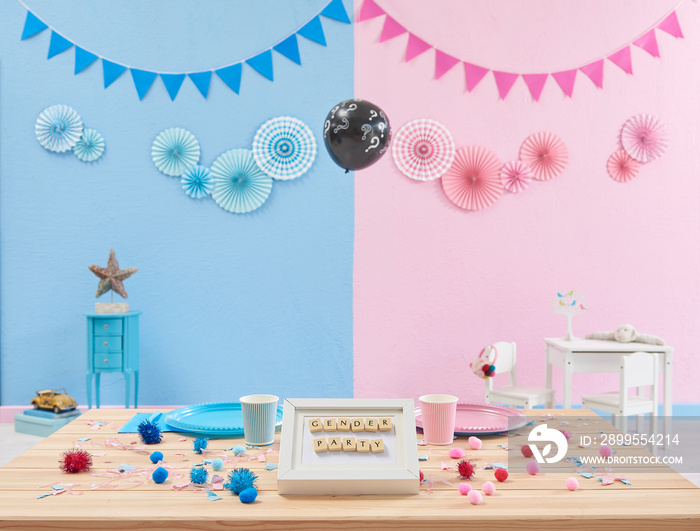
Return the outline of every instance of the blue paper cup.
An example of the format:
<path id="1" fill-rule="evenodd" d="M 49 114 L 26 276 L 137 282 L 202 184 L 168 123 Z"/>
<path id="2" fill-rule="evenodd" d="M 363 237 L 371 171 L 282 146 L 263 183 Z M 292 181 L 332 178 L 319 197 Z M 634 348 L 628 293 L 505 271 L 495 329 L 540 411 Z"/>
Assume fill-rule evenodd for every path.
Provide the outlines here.
<path id="1" fill-rule="evenodd" d="M 277 409 L 279 397 L 267 394 L 257 394 L 241 397 L 240 399 L 244 428 L 244 436 L 246 445 L 261 446 L 270 445 L 274 443 L 275 431 L 277 415 Z"/>

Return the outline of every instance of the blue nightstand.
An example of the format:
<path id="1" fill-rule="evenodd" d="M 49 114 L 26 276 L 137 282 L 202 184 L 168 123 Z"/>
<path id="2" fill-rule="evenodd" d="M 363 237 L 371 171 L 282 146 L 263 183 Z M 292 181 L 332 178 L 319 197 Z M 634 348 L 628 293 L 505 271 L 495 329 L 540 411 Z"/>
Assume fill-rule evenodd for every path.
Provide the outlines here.
<path id="1" fill-rule="evenodd" d="M 123 372 L 125 379 L 126 394 L 125 407 L 129 408 L 131 374 L 134 373 L 134 407 L 137 407 L 138 399 L 139 365 L 139 317 L 142 312 L 131 312 L 120 314 L 85 314 L 87 318 L 87 339 L 88 371 L 86 376 L 88 407 L 92 408 L 92 381 L 95 376 L 96 406 L 100 408 L 100 377 L 103 372 Z"/>

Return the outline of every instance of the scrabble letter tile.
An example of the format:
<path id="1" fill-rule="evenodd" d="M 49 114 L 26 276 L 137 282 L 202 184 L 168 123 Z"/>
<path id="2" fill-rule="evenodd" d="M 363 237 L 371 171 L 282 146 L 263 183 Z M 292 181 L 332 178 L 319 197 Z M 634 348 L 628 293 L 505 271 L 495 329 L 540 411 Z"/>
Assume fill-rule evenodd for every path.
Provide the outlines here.
<path id="1" fill-rule="evenodd" d="M 392 422 L 391 418 L 380 418 L 378 419 L 379 425 L 379 431 L 390 431 L 392 428 Z"/>
<path id="2" fill-rule="evenodd" d="M 317 453 L 324 452 L 328 450 L 328 446 L 325 438 L 319 438 L 319 439 L 315 439 L 313 440 L 315 452 Z"/>
<path id="3" fill-rule="evenodd" d="M 357 419 L 357 418 L 351 420 L 351 428 L 352 432 L 359 432 L 364 431 L 364 420 L 362 419 Z"/>
<path id="4" fill-rule="evenodd" d="M 328 418 L 330 419 L 324 419 L 323 423 L 323 427 L 324 431 L 329 432 L 336 431 L 336 419 L 332 418 Z"/>
<path id="5" fill-rule="evenodd" d="M 311 433 L 319 432 L 323 429 L 322 426 L 320 418 L 315 418 L 317 419 L 310 419 L 309 422 L 309 428 Z"/>
<path id="6" fill-rule="evenodd" d="M 337 426 L 337 430 L 340 431 L 350 431 L 350 419 L 346 418 L 339 418 L 338 421 Z"/>
<path id="7" fill-rule="evenodd" d="M 356 451 L 358 452 L 365 453 L 369 453 L 370 451 L 370 440 L 366 439 L 357 439 L 356 444 Z"/>
<path id="8" fill-rule="evenodd" d="M 341 437 L 336 437 L 332 438 L 328 438 L 328 450 L 331 451 L 338 451 L 342 449 Z"/>
<path id="9" fill-rule="evenodd" d="M 346 452 L 352 451 L 356 451 L 356 442 L 354 437 L 343 437 L 342 440 L 342 450 Z"/>
<path id="10" fill-rule="evenodd" d="M 384 444 L 382 439 L 376 439 L 371 441 L 371 452 L 374 453 L 383 453 L 384 451 Z"/>
<path id="11" fill-rule="evenodd" d="M 378 428 L 378 423 L 377 419 L 371 418 L 369 418 L 365 420 L 365 430 L 371 432 L 376 432 Z"/>

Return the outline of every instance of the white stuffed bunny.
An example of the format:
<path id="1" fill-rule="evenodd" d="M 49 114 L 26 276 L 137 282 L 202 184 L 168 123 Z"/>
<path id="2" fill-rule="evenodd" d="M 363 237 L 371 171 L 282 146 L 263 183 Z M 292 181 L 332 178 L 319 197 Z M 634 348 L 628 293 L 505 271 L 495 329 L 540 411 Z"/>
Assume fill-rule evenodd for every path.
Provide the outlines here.
<path id="1" fill-rule="evenodd" d="M 638 334 L 632 325 L 627 324 L 619 327 L 613 332 L 597 332 L 586 335 L 586 339 L 614 340 L 622 343 L 635 342 L 657 345 L 665 345 L 665 342 L 657 336 L 646 334 Z"/>

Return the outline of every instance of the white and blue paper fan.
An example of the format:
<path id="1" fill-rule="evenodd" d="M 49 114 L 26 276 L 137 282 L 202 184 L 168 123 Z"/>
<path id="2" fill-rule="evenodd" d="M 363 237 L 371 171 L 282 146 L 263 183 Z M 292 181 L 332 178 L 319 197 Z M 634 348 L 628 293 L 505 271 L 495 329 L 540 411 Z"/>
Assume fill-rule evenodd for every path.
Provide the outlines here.
<path id="1" fill-rule="evenodd" d="M 41 112 L 36 122 L 35 129 L 36 136 L 41 145 L 46 149 L 55 152 L 64 152 L 73 148 L 79 140 L 83 131 L 83 126 L 82 119 L 74 109 L 68 106 L 59 104 L 50 106 Z"/>
<path id="2" fill-rule="evenodd" d="M 200 147 L 198 142 L 192 133 L 182 128 L 171 128 L 161 132 L 154 141 L 152 147 L 152 158 L 155 165 L 161 172 L 171 176 L 181 176 L 188 169 L 197 164 L 200 157 Z"/>
<path id="3" fill-rule="evenodd" d="M 181 183 L 183 189 L 187 195 L 196 199 L 202 198 L 210 194 L 212 189 L 212 184 L 211 173 L 209 169 L 202 166 L 196 165 L 187 170 L 182 176 Z"/>
<path id="4" fill-rule="evenodd" d="M 275 179 L 288 180 L 296 178 L 306 173 L 313 163 L 316 155 L 316 144 L 313 134 L 306 124 L 297 118 L 289 117 L 276 117 L 265 122 L 259 129 L 255 135 L 252 148 L 256 163 L 266 173 Z"/>
<path id="5" fill-rule="evenodd" d="M 96 160 L 102 156 L 105 148 L 105 142 L 101 134 L 95 130 L 91 129 L 84 129 L 80 138 L 73 148 L 73 151 L 77 158 L 85 162 L 91 162 Z"/>
<path id="6" fill-rule="evenodd" d="M 272 179 L 259 168 L 255 161 L 252 151 L 239 148 L 227 151 L 218 157 L 211 166 L 212 182 L 213 186 L 212 196 L 219 206 L 233 213 L 246 213 L 254 210 L 261 206 L 267 199 L 272 189 Z"/>

